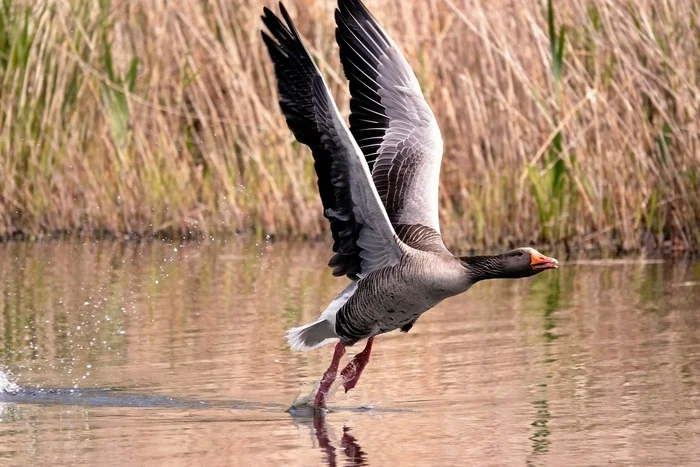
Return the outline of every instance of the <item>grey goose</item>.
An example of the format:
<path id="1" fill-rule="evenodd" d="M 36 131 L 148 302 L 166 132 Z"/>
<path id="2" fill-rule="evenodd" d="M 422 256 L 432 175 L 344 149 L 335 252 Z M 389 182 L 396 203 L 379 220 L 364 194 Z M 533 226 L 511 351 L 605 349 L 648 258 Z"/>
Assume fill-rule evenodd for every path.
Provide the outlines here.
<path id="1" fill-rule="evenodd" d="M 369 359 L 374 336 L 398 329 L 408 333 L 420 315 L 447 298 L 465 292 L 476 282 L 487 279 L 527 277 L 558 266 L 557 260 L 543 255 L 531 248 L 519 248 L 499 255 L 455 257 L 443 245 L 438 218 L 438 192 L 443 143 L 437 122 L 421 91 L 417 78 L 400 50 L 360 0 L 339 0 L 335 15 L 340 56 L 351 94 L 349 123 L 347 127 L 318 68 L 303 43 L 288 13 L 280 1 L 279 7 L 284 23 L 269 8 L 264 8 L 262 19 L 269 33 L 262 31 L 262 37 L 272 60 L 277 81 L 280 107 L 295 138 L 310 148 L 313 156 L 321 200 L 334 240 L 332 257 L 329 262 L 335 276 L 348 276 L 352 281 L 327 307 L 317 321 L 288 330 L 287 339 L 293 350 L 311 350 L 337 340 L 331 365 L 322 378 L 314 399 L 314 408 L 323 408 L 346 347 L 367 338 L 366 346 L 340 373 L 346 391 L 354 387 Z"/>

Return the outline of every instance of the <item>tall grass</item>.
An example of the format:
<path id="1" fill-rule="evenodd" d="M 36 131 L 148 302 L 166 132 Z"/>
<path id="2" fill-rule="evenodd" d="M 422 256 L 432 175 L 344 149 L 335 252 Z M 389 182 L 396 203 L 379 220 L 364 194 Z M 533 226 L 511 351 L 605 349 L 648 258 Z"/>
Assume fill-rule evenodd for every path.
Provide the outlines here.
<path id="1" fill-rule="evenodd" d="M 70 232 L 181 236 L 245 231 L 282 236 L 317 236 L 326 229 L 316 191 L 312 162 L 307 150 L 294 141 L 278 109 L 272 70 L 259 36 L 262 1 L 246 0 L 113 0 L 0 0 L 0 235 Z M 575 247 L 604 246 L 629 249 L 651 246 L 698 248 L 700 241 L 700 7 L 693 1 L 515 0 L 366 1 L 401 46 L 417 74 L 440 123 L 446 144 L 442 177 L 441 216 L 447 242 L 464 248 L 535 242 L 564 243 Z M 345 113 L 348 95 L 333 38 L 333 2 L 322 0 L 288 1 L 288 6 Z"/>

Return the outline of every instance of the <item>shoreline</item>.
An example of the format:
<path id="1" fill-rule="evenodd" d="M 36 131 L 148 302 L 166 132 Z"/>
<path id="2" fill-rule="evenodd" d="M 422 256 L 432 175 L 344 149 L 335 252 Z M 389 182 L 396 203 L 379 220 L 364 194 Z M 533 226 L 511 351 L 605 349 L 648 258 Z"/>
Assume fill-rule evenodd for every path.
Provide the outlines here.
<path id="1" fill-rule="evenodd" d="M 43 233 L 39 235 L 30 235 L 20 232 L 0 235 L 0 245 L 21 243 L 28 244 L 60 242 L 69 242 L 79 240 L 86 240 L 96 243 L 104 241 L 125 244 L 159 243 L 172 244 L 182 244 L 226 242 L 230 241 L 253 242 L 263 241 L 269 244 L 293 244 L 297 243 L 310 244 L 319 244 L 328 243 L 330 249 L 331 244 L 329 231 L 314 235 L 301 234 L 284 236 L 268 234 L 255 234 L 252 229 L 248 231 L 236 232 L 191 232 L 187 235 L 178 236 L 159 234 L 142 235 L 134 233 L 123 233 L 86 231 L 74 232 L 61 231 Z M 678 244 L 673 248 L 671 240 L 666 240 L 663 245 L 653 246 L 648 241 L 645 247 L 624 248 L 618 243 L 604 243 L 581 245 L 580 241 L 548 243 L 524 241 L 520 242 L 498 243 L 488 245 L 472 246 L 467 242 L 446 242 L 447 249 L 465 255 L 472 255 L 490 252 L 504 251 L 522 246 L 530 246 L 539 250 L 554 251 L 565 258 L 583 258 L 593 260 L 598 259 L 625 258 L 637 256 L 651 260 L 682 257 L 700 258 L 700 248 L 686 248 Z M 460 249 L 459 244 L 469 245 Z"/>

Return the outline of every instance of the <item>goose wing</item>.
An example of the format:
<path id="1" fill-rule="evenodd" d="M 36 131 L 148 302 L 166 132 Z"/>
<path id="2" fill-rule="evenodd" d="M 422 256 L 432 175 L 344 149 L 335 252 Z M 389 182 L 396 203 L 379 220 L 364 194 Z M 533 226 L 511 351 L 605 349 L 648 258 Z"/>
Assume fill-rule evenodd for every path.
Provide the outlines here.
<path id="1" fill-rule="evenodd" d="M 270 34 L 262 32 L 263 39 L 274 65 L 280 98 L 279 102 L 289 127 L 298 141 L 309 146 L 312 151 L 325 216 L 330 222 L 334 240 L 333 255 L 329 264 L 334 270 L 334 275 L 347 275 L 353 278 L 380 268 L 398 263 L 405 248 L 396 235 L 372 180 L 367 162 L 344 122 L 319 71 L 301 40 L 284 6 L 280 2 L 280 11 L 285 23 L 265 7 L 262 19 Z"/>
<path id="2" fill-rule="evenodd" d="M 416 76 L 400 50 L 360 0 L 339 0 L 335 16 L 337 26 L 336 37 L 345 74 L 350 83 L 351 100 L 350 131 L 367 159 L 374 183 L 396 233 L 404 243 L 415 248 L 432 251 L 446 251 L 440 234 L 438 200 L 439 178 L 443 147 L 442 137 L 436 120 L 422 93 Z"/>

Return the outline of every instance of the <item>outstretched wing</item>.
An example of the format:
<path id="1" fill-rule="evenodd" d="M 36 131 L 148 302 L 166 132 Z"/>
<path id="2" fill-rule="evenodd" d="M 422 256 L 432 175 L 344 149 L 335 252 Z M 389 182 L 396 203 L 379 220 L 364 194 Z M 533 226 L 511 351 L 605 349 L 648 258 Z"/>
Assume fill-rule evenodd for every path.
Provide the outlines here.
<path id="1" fill-rule="evenodd" d="M 325 215 L 330 220 L 334 241 L 334 255 L 329 263 L 334 269 L 334 275 L 347 275 L 353 278 L 380 268 L 398 263 L 403 253 L 402 244 L 394 232 L 370 175 L 369 168 L 362 153 L 345 124 L 318 69 L 303 44 L 284 6 L 280 2 L 280 11 L 286 25 L 266 7 L 262 19 L 271 34 L 261 33 L 275 67 L 281 108 L 291 129 L 298 141 L 310 147 L 314 158 L 319 188 Z"/>
<path id="2" fill-rule="evenodd" d="M 360 0 L 339 0 L 336 12 L 336 39 L 339 45 L 341 61 L 350 84 L 351 100 L 350 131 L 367 159 L 375 185 L 394 229 L 403 242 L 415 248 L 432 251 L 446 251 L 440 234 L 438 196 L 440 167 L 443 149 L 443 142 L 437 122 L 423 95 L 416 77 L 407 61 L 393 41 Z"/>

